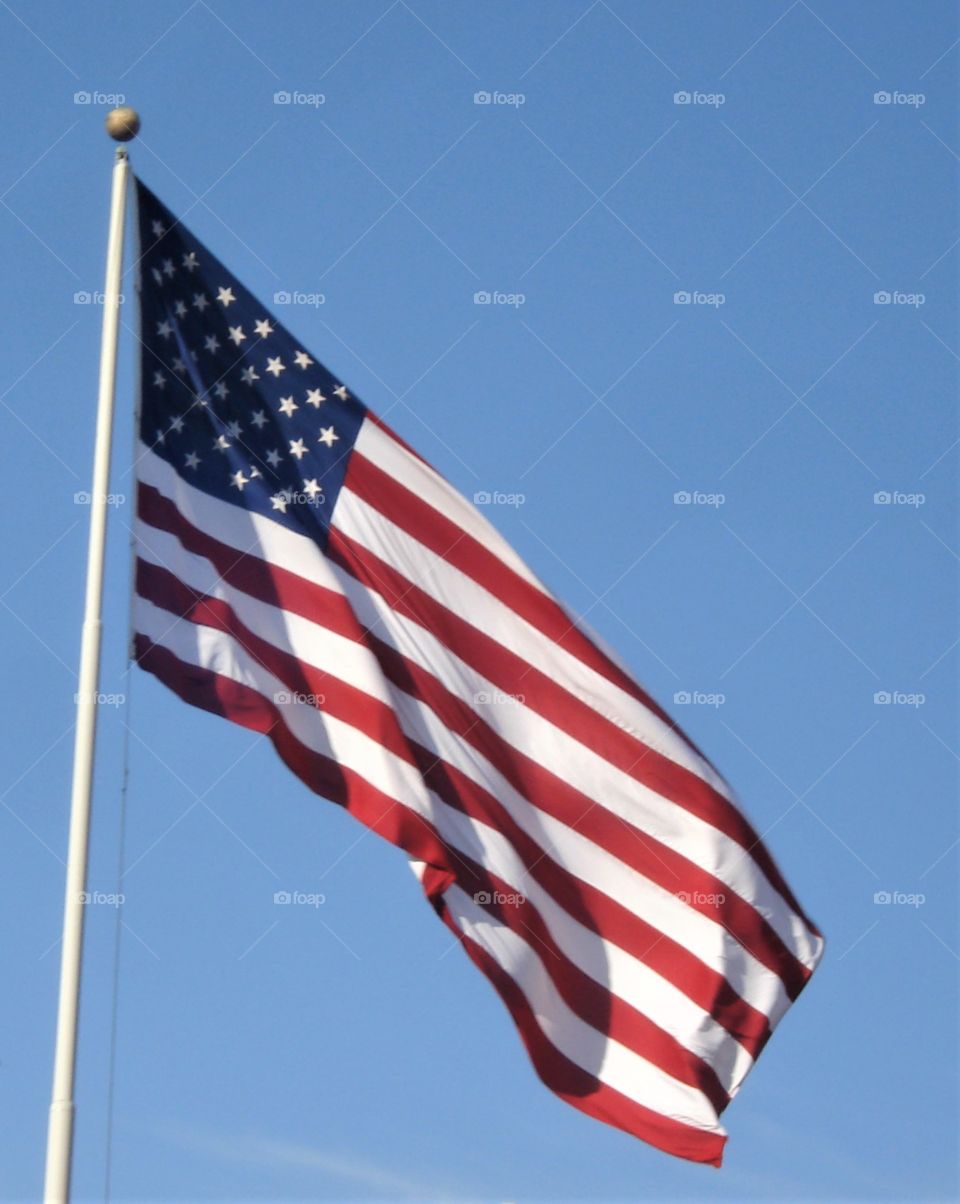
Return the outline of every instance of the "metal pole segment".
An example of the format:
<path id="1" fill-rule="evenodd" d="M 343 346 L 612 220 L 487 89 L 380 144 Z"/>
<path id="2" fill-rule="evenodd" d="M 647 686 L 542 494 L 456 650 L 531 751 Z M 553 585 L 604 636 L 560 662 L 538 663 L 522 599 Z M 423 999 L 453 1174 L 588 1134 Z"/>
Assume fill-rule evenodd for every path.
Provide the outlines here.
<path id="1" fill-rule="evenodd" d="M 45 1204 L 65 1204 L 69 1201 L 74 1112 L 74 1087 L 85 898 L 100 661 L 102 596 L 109 476 L 114 404 L 124 232 L 129 163 L 126 151 L 118 146 L 113 173 L 105 282 L 93 477 L 90 499 L 90 521 L 86 589 L 78 688 L 74 756 L 53 1086 L 49 1118 L 44 1195 Z"/>

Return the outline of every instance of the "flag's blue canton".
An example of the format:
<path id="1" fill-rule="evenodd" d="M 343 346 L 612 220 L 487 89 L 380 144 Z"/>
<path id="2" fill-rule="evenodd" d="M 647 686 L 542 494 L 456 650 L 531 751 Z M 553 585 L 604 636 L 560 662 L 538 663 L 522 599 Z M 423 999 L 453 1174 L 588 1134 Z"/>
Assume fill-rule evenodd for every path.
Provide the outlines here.
<path id="1" fill-rule="evenodd" d="M 223 500 L 263 514 L 323 541 L 366 408 L 304 348 L 138 180 L 142 334 L 140 439 L 191 484 Z"/>

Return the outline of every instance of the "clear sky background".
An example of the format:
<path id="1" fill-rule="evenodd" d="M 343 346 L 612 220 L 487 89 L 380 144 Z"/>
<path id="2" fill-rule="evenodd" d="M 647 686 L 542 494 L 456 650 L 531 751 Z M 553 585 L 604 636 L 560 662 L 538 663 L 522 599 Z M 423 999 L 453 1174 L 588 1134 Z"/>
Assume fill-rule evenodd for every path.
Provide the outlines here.
<path id="1" fill-rule="evenodd" d="M 731 1137 L 722 1171 L 683 1164 L 566 1107 L 537 1082 L 503 1006 L 425 904 L 401 854 L 307 791 L 282 768 L 266 741 L 190 708 L 125 664 L 136 311 L 127 277 L 113 487 L 102 688 L 126 701 L 102 708 L 89 889 L 124 894 L 113 1096 L 113 1200 L 941 1200 L 957 1198 L 957 417 L 956 10 L 946 1 L 651 3 L 623 0 L 80 3 L 0 0 L 0 93 L 5 113 L 0 194 L 3 561 L 0 618 L 5 674 L 0 823 L 0 1199 L 38 1198 L 52 1061 L 73 720 L 88 512 L 74 497 L 90 485 L 103 265 L 112 146 L 102 132 L 103 94 L 122 93 L 144 116 L 134 169 L 258 295 L 302 294 L 278 313 L 306 346 L 464 491 L 523 495 L 487 511 L 540 576 L 612 644 L 725 773 L 829 943 L 825 962 L 724 1117 Z M 90 905 L 78 1080 L 76 1198 L 101 1200 L 106 1187 L 114 906 Z M 130 730 L 125 877 L 117 883 L 124 731 Z M 275 891 L 323 894 L 322 906 L 275 906 Z M 477 305 L 475 293 L 522 297 Z M 515 99 L 478 105 L 475 92 Z M 276 92 L 314 98 L 278 105 Z"/>

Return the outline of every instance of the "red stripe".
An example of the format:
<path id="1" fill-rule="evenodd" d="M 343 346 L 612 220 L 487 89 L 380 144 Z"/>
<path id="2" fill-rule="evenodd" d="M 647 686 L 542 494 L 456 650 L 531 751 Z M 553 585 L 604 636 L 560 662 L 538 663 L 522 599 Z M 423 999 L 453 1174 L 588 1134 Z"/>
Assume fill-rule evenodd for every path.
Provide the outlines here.
<path id="1" fill-rule="evenodd" d="M 522 696 L 524 704 L 588 747 L 625 774 L 718 829 L 742 847 L 764 871 L 769 881 L 802 917 L 772 859 L 747 821 L 730 802 L 700 778 L 612 723 L 533 666 L 439 602 L 381 558 L 335 527 L 335 515 L 326 555 L 372 592 L 379 594 L 392 609 L 427 630 L 457 656 L 509 696 Z"/>
<path id="2" fill-rule="evenodd" d="M 464 776 L 420 745 L 409 746 L 390 707 L 329 673 L 321 672 L 255 635 L 223 600 L 197 594 L 164 568 L 137 559 L 137 594 L 183 620 L 231 635 L 248 654 L 294 693 L 324 697 L 319 709 L 349 724 L 409 762 L 415 759 L 428 786 L 453 807 L 499 830 L 516 845 L 518 855 L 549 893 L 553 877 L 571 913 L 597 932 L 593 911 L 603 896 L 586 886 L 587 899 L 579 900 L 580 888 L 571 874 L 555 866 L 551 876 L 544 852 L 521 831 L 490 795 L 474 787 Z M 522 938 L 531 935 L 553 955 L 546 964 L 563 998 L 581 1018 L 656 1064 L 675 1077 L 702 1090 L 719 1112 L 729 1100 L 711 1068 L 625 1001 L 610 997 L 611 993 L 565 957 L 531 903 L 507 911 L 506 919 Z M 491 872 L 458 849 L 448 857 L 462 888 L 470 895 L 482 890 L 507 894 L 517 891 L 516 885 L 492 876 Z M 645 945 L 658 944 L 661 935 L 644 926 Z M 692 960 L 680 946 L 674 954 Z M 471 796 L 474 806 L 466 805 L 464 796 Z M 665 948 L 661 956 L 670 957 L 670 950 Z"/>
<path id="3" fill-rule="evenodd" d="M 433 870 L 424 883 L 428 896 L 441 915 L 445 910 L 441 898 L 456 877 L 445 856 L 437 857 L 443 847 L 432 828 L 407 808 L 396 803 L 350 769 L 304 747 L 286 727 L 276 706 L 258 691 L 212 672 L 183 662 L 167 649 L 137 634 L 134 645 L 139 665 L 159 678 L 186 701 L 246 727 L 268 735 L 284 762 L 313 790 L 344 806 L 359 820 L 418 859 L 427 861 Z M 575 1106 L 677 1155 L 717 1164 L 724 1139 L 683 1126 L 629 1100 L 572 1063 L 546 1039 L 520 990 L 506 972 L 465 938 L 456 925 L 451 925 L 473 958 L 489 976 L 511 1012 L 538 1071 L 545 1083 Z M 496 882 L 484 873 L 479 880 L 486 885 Z M 700 1142 L 702 1136 L 713 1139 L 707 1146 Z"/>
<path id="4" fill-rule="evenodd" d="M 349 638 L 366 644 L 399 688 L 425 701 L 448 726 L 480 750 L 521 795 L 537 799 L 540 806 L 669 891 L 687 890 L 695 907 L 713 920 L 720 919 L 758 959 L 781 976 L 789 993 L 794 996 L 809 977 L 809 971 L 793 956 L 767 922 L 722 883 L 649 836 L 624 843 L 620 824 L 612 831 L 608 814 L 557 776 L 502 741 L 498 735 L 442 683 L 361 627 L 345 597 L 249 554 L 239 556 L 236 550 L 195 529 L 170 500 L 151 487 L 140 485 L 139 507 L 141 519 L 176 536 L 188 550 L 209 560 L 228 584 L 267 604 L 291 611 Z M 755 1054 L 770 1035 L 766 1020 L 759 1011 L 746 1018 L 740 1010 L 748 1005 L 734 996 L 725 1023 Z M 717 989 L 701 980 L 702 964 L 694 960 L 698 971 L 676 984 L 710 1012 L 717 998 Z M 639 956 L 652 942 L 647 932 L 629 937 L 619 916 L 609 938 Z M 723 894 L 726 901 L 719 915 L 716 908 L 694 902 L 698 896 Z M 303 693 L 323 693 L 319 687 Z"/>
<path id="5" fill-rule="evenodd" d="M 625 672 L 580 631 L 554 599 L 525 579 L 464 529 L 356 450 L 352 455 L 345 483 L 346 487 L 429 549 L 494 595 L 522 618 L 588 667 L 625 692 L 653 713 L 705 761 L 703 755 L 669 715 Z"/>
<path id="6" fill-rule="evenodd" d="M 174 653 L 139 633 L 134 636 L 134 651 L 139 666 L 156 676 L 186 702 L 268 736 L 285 765 L 311 790 L 344 807 L 362 823 L 415 858 L 433 866 L 433 894 L 441 895 L 457 878 L 446 847 L 423 819 L 378 789 L 354 771 L 323 754 L 306 749 L 287 728 L 275 704 L 256 690 L 206 669 L 183 662 Z"/>
<path id="7" fill-rule="evenodd" d="M 469 956 L 492 983 L 509 1010 L 539 1076 L 548 1088 L 575 1108 L 641 1139 L 666 1152 L 686 1159 L 719 1167 L 727 1138 L 722 1134 L 706 1132 L 673 1120 L 644 1107 L 603 1083 L 571 1061 L 551 1043 L 540 1028 L 527 1000 L 515 982 L 483 948 L 463 934 L 439 897 L 435 902 L 441 916 L 453 932 L 459 936 Z"/>

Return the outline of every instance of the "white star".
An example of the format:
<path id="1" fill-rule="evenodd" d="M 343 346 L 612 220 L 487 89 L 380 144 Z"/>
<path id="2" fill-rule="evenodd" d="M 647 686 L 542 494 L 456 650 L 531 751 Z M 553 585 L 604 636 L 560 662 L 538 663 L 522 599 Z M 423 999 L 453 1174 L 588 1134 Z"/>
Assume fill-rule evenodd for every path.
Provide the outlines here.
<path id="1" fill-rule="evenodd" d="M 214 387 L 213 391 L 217 396 L 221 400 L 225 399 L 229 392 L 229 390 L 225 383 L 221 381 Z"/>
<path id="2" fill-rule="evenodd" d="M 165 228 L 159 220 L 154 220 L 151 227 L 154 236 L 161 237 L 165 232 Z"/>
<path id="3" fill-rule="evenodd" d="M 251 420 L 252 424 L 259 429 L 263 427 L 268 421 L 264 411 L 260 410 L 253 414 Z"/>
<path id="4" fill-rule="evenodd" d="M 157 428 L 155 442 L 157 444 L 165 444 L 165 433 L 161 430 Z"/>
<path id="5" fill-rule="evenodd" d="M 156 387 L 162 389 L 166 387 L 166 380 L 163 374 L 159 371 L 154 373 L 153 382 Z"/>
<path id="6" fill-rule="evenodd" d="M 229 305 L 229 304 L 236 300 L 231 287 L 220 287 L 218 290 L 218 300 L 226 309 Z"/>
<path id="7" fill-rule="evenodd" d="M 168 319 L 166 319 L 157 325 L 157 334 L 168 340 L 173 335 L 173 328 Z"/>
<path id="8" fill-rule="evenodd" d="M 238 347 L 241 342 L 246 340 L 246 336 L 241 326 L 229 327 L 229 337 Z"/>
<path id="9" fill-rule="evenodd" d="M 343 401 L 345 401 L 349 395 L 348 390 L 343 385 L 339 385 L 334 390 L 335 395 L 339 397 Z"/>
<path id="10" fill-rule="evenodd" d="M 295 362 L 300 368 L 305 369 L 314 362 L 311 357 L 301 350 L 296 352 L 294 358 Z"/>
<path id="11" fill-rule="evenodd" d="M 299 408 L 294 401 L 292 395 L 291 396 L 280 399 L 280 411 L 288 417 L 292 417 L 294 411 Z"/>
<path id="12" fill-rule="evenodd" d="M 231 445 L 224 435 L 220 434 L 214 442 L 213 446 L 215 450 L 224 451 L 228 450 Z"/>
<path id="13" fill-rule="evenodd" d="M 176 415 L 171 421 L 170 429 L 179 434 L 182 430 L 184 425 L 184 421 L 182 417 Z"/>
<path id="14" fill-rule="evenodd" d="M 304 479 L 303 484 L 304 492 L 308 494 L 312 502 L 318 493 L 322 495 L 322 488 L 315 479 Z"/>
<path id="15" fill-rule="evenodd" d="M 274 332 L 274 328 L 268 319 L 263 319 L 255 323 L 256 334 L 263 339 Z"/>
<path id="16" fill-rule="evenodd" d="M 191 272 L 199 266 L 197 256 L 195 252 L 191 251 L 192 252 L 185 253 L 182 260 L 183 267 Z"/>
<path id="17" fill-rule="evenodd" d="M 307 392 L 306 403 L 318 408 L 326 399 L 319 388 L 315 389 L 309 389 Z"/>
<path id="18" fill-rule="evenodd" d="M 192 451 L 185 456 L 185 467 L 195 469 L 199 466 L 200 460 L 196 453 Z"/>
<path id="19" fill-rule="evenodd" d="M 257 467 L 252 467 L 250 474 L 250 479 L 262 478 L 262 474 Z"/>
<path id="20" fill-rule="evenodd" d="M 204 341 L 205 345 L 205 349 L 211 353 L 215 353 L 220 347 L 219 341 L 214 334 L 206 336 Z"/>
<path id="21" fill-rule="evenodd" d="M 250 365 L 242 371 L 241 378 L 245 384 L 251 384 L 256 380 L 260 379 L 259 374 L 256 373 L 255 368 L 251 365 Z"/>
<path id="22" fill-rule="evenodd" d="M 273 509 L 284 513 L 286 512 L 287 500 L 282 493 L 278 493 L 270 498 Z"/>
<path id="23" fill-rule="evenodd" d="M 174 262 L 168 258 L 163 261 L 162 268 L 163 273 L 169 278 L 175 274 Z"/>
<path id="24" fill-rule="evenodd" d="M 303 456 L 307 454 L 307 450 L 301 438 L 295 441 L 290 441 L 290 452 L 296 459 L 300 460 Z"/>
<path id="25" fill-rule="evenodd" d="M 225 425 L 229 433 L 234 439 L 238 439 L 241 433 L 242 428 L 238 421 L 235 420 Z"/>
<path id="26" fill-rule="evenodd" d="M 178 299 L 174 304 L 174 309 L 177 316 L 182 318 L 188 313 L 187 307 L 183 301 Z"/>
<path id="27" fill-rule="evenodd" d="M 265 370 L 278 378 L 281 372 L 286 370 L 284 365 L 279 357 L 268 357 L 267 365 Z"/>
<path id="28" fill-rule="evenodd" d="M 241 492 L 246 484 L 249 483 L 249 479 L 244 475 L 242 471 L 238 471 L 231 475 L 231 484 Z"/>
<path id="29" fill-rule="evenodd" d="M 189 353 L 193 361 L 196 362 L 198 361 L 198 352 L 194 349 L 190 349 Z"/>
<path id="30" fill-rule="evenodd" d="M 266 459 L 271 468 L 276 468 L 281 459 L 280 453 L 276 450 L 267 451 Z"/>
<path id="31" fill-rule="evenodd" d="M 194 294 L 192 305 L 202 313 L 206 307 L 208 307 L 210 303 L 207 297 L 203 293 Z"/>
<path id="32" fill-rule="evenodd" d="M 172 367 L 175 372 L 182 375 L 186 372 L 186 366 L 184 362 L 180 357 L 176 357 L 173 362 Z"/>
<path id="33" fill-rule="evenodd" d="M 153 278 L 158 285 L 163 284 L 163 277 L 159 269 L 155 268 L 151 269 Z"/>
<path id="34" fill-rule="evenodd" d="M 324 428 L 321 428 L 321 432 L 318 438 L 319 442 L 323 443 L 328 447 L 332 447 L 334 442 L 340 439 L 336 433 L 333 426 Z"/>

